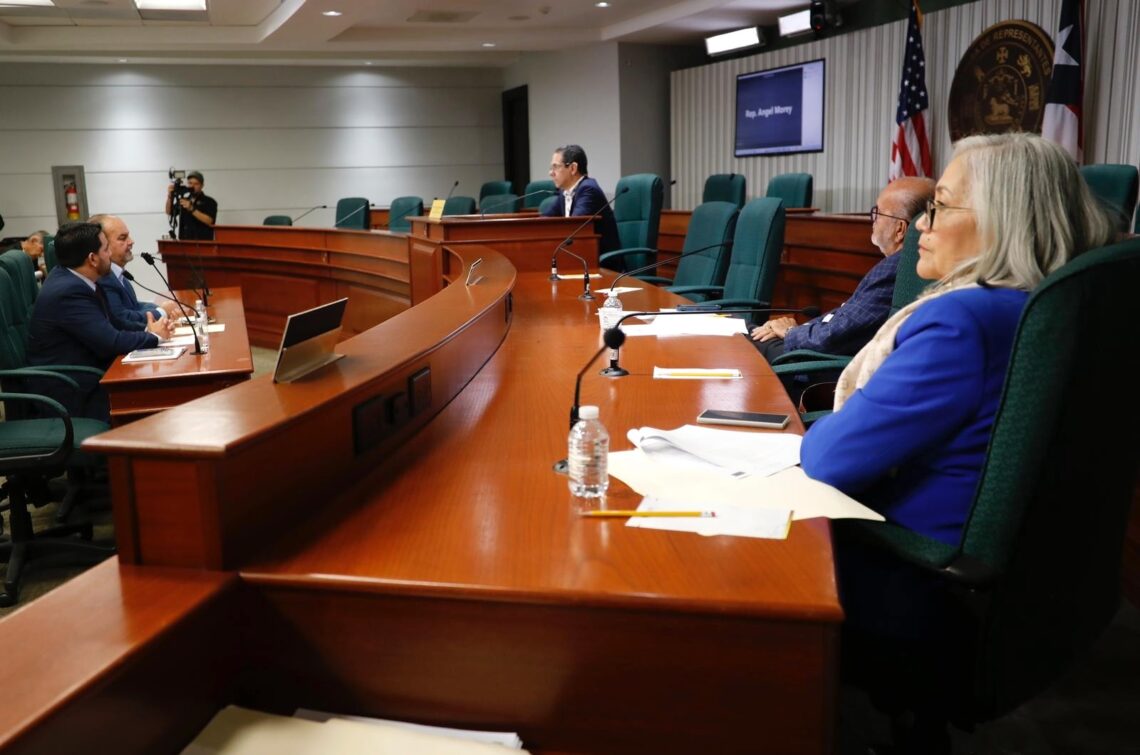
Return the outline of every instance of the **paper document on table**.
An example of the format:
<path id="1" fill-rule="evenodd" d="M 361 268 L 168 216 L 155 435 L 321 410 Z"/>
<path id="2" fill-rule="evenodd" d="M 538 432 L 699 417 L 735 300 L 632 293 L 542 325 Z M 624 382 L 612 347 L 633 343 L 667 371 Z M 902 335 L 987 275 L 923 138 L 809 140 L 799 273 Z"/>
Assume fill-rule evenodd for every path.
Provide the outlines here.
<path id="1" fill-rule="evenodd" d="M 714 512 L 716 517 L 671 517 L 667 518 L 645 517 L 631 517 L 627 522 L 627 527 L 663 530 L 691 532 L 705 536 L 724 535 L 771 539 L 786 539 L 790 528 L 792 512 L 791 508 L 764 508 L 753 505 L 710 503 L 708 496 L 698 501 L 673 499 L 667 500 L 646 497 L 642 502 L 637 511 L 680 511 L 694 509 Z"/>
<path id="2" fill-rule="evenodd" d="M 617 296 L 623 293 L 635 292 L 641 289 L 634 287 L 618 286 L 620 287 L 613 288 L 597 289 L 595 293 L 607 296 L 613 295 Z"/>
<path id="3" fill-rule="evenodd" d="M 802 436 L 791 433 L 765 433 L 725 430 L 688 425 L 669 431 L 648 427 L 631 429 L 627 434 L 628 439 L 655 461 L 699 467 L 738 479 L 753 475 L 768 476 L 798 464 Z"/>
<path id="4" fill-rule="evenodd" d="M 717 501 L 719 505 L 734 505 L 781 509 L 792 508 L 794 520 L 822 517 L 834 519 L 848 518 L 884 521 L 882 516 L 833 487 L 810 478 L 798 467 L 791 467 L 768 477 L 755 475 L 744 478 L 733 478 L 719 472 L 671 463 L 658 463 L 642 450 L 610 452 L 607 471 L 641 495 L 668 500 Z"/>
<path id="5" fill-rule="evenodd" d="M 192 346 L 195 342 L 193 334 L 187 334 L 185 335 L 176 335 L 172 338 L 159 342 L 163 346 Z"/>
<path id="6" fill-rule="evenodd" d="M 207 332 L 212 334 L 215 333 L 224 332 L 225 328 L 225 323 L 212 323 L 207 326 Z M 191 328 L 188 326 L 179 326 L 174 329 L 174 335 L 177 336 L 187 335 L 191 334 Z"/>
<path id="7" fill-rule="evenodd" d="M 521 738 L 514 732 L 508 732 L 473 730 L 425 725 L 393 720 L 358 716 L 341 715 L 308 709 L 297 709 L 294 714 L 295 718 L 319 722 L 335 719 L 354 721 L 370 724 L 379 724 L 397 727 L 414 731 L 419 731 L 496 745 L 520 751 L 523 745 Z"/>
<path id="8" fill-rule="evenodd" d="M 718 314 L 696 313 L 683 315 L 673 315 L 654 318 L 653 323 L 656 333 L 659 337 L 700 335 L 707 336 L 729 336 L 747 332 L 745 320 Z"/>
<path id="9" fill-rule="evenodd" d="M 142 362 L 171 360 L 176 359 L 185 351 L 185 347 L 177 346 L 162 345 L 156 348 L 149 348 L 139 349 L 129 352 L 123 359 L 123 364 L 128 364 Z"/>
<path id="10" fill-rule="evenodd" d="M 621 330 L 627 337 L 640 336 L 655 336 L 656 334 L 651 324 L 637 324 L 631 325 L 627 323 L 621 326 Z"/>
<path id="11" fill-rule="evenodd" d="M 561 273 L 557 274 L 557 280 L 580 280 L 583 278 L 583 274 L 570 274 Z M 600 273 L 589 273 L 589 278 L 593 279 L 602 277 Z"/>
<path id="12" fill-rule="evenodd" d="M 655 367 L 653 375 L 654 379 L 737 379 L 742 378 L 741 370 L 730 368 L 671 368 Z"/>
<path id="13" fill-rule="evenodd" d="M 276 755 L 312 755 L 330 753 L 341 755 L 374 755 L 378 753 L 416 753 L 420 755 L 488 755 L 505 752 L 503 746 L 413 730 L 377 722 L 365 722 L 335 718 L 321 722 L 295 717 L 278 716 L 228 705 L 220 711 L 191 744 L 182 750 L 183 755 L 262 755 L 267 752 Z"/>

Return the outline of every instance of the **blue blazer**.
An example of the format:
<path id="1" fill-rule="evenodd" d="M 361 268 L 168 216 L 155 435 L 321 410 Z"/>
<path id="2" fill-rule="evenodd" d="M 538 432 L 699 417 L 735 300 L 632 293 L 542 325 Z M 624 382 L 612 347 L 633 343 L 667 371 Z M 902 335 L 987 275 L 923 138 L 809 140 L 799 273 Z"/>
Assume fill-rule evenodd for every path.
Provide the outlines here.
<path id="1" fill-rule="evenodd" d="M 1003 288 L 978 288 L 952 292 L 921 305 L 899 329 L 894 350 L 869 381 L 848 400 L 840 411 L 816 421 L 803 439 L 800 464 L 808 475 L 834 486 L 883 514 L 888 520 L 945 543 L 957 545 L 977 487 L 998 405 L 1019 318 L 1029 294 Z"/>
<path id="2" fill-rule="evenodd" d="M 802 325 L 789 329 L 784 339 L 784 350 L 808 349 L 836 355 L 854 355 L 869 341 L 889 316 L 900 255 L 896 253 L 882 259 L 862 278 L 852 296 L 839 307 Z"/>
<path id="3" fill-rule="evenodd" d="M 97 285 L 101 288 L 105 296 L 112 319 L 117 320 L 120 327 L 125 330 L 146 330 L 146 313 L 151 312 L 156 320 L 162 316 L 162 310 L 154 304 L 139 301 L 130 282 L 124 279 L 120 280 L 113 271 L 100 278 Z"/>
<path id="4" fill-rule="evenodd" d="M 614 215 L 607 203 L 605 193 L 594 179 L 587 176 L 581 180 L 574 195 L 569 216 L 591 216 L 602 210 L 597 221 L 597 231 L 599 235 L 599 252 L 608 252 L 622 248 Z M 558 190 L 555 200 L 543 215 L 551 217 L 560 217 L 565 215 L 565 205 L 564 192 Z"/>
<path id="5" fill-rule="evenodd" d="M 30 322 L 27 354 L 29 366 L 82 365 L 106 370 L 116 357 L 136 349 L 158 346 L 158 336 L 145 331 L 129 331 L 119 328 L 112 320 L 106 303 L 99 294 L 68 269 L 58 265 L 48 276 L 36 300 Z M 73 415 L 108 420 L 109 414 L 105 393 L 99 389 L 97 375 L 70 374 L 80 385 L 78 394 L 60 381 L 39 379 L 29 381 L 29 389 L 59 400 Z"/>

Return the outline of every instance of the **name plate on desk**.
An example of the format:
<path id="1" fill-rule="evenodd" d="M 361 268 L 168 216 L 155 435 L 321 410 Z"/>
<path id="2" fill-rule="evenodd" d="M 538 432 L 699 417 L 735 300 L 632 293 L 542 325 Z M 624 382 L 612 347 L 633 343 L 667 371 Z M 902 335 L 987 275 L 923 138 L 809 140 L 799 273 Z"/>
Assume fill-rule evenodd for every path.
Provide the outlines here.
<path id="1" fill-rule="evenodd" d="M 433 220 L 439 220 L 443 215 L 445 200 L 441 199 L 435 199 L 432 203 L 429 214 L 429 218 Z"/>

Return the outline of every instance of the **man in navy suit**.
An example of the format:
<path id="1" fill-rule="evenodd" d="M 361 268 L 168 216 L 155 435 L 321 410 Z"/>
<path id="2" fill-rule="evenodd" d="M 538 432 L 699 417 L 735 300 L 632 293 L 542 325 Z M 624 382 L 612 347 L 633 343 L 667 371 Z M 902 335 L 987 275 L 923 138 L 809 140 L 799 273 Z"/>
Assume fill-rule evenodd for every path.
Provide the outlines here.
<path id="1" fill-rule="evenodd" d="M 111 261 L 108 240 L 98 224 L 83 222 L 63 225 L 56 234 L 57 267 L 52 270 L 36 300 L 30 322 L 27 355 L 30 366 L 79 365 L 106 370 L 116 357 L 136 349 L 156 347 L 161 339 L 171 337 L 174 327 L 173 320 L 168 317 L 157 320 L 148 312 L 144 331 L 122 330 L 112 319 L 106 302 L 96 282 L 110 271 Z M 106 394 L 99 386 L 99 377 L 93 374 L 69 373 L 79 384 L 78 392 L 61 381 L 39 378 L 29 381 L 32 390 L 55 399 L 64 405 L 72 415 L 109 421 L 109 405 Z"/>
<path id="2" fill-rule="evenodd" d="M 146 326 L 146 313 L 151 313 L 156 320 L 175 314 L 175 303 L 168 300 L 161 306 L 146 302 L 140 302 L 130 281 L 124 277 L 125 265 L 133 259 L 133 240 L 125 223 L 116 216 L 103 214 L 90 217 L 90 222 L 99 224 L 108 240 L 111 262 L 111 271 L 99 279 L 98 284 L 106 299 L 112 320 L 117 322 L 119 327 L 125 330 L 144 330 Z"/>
<path id="3" fill-rule="evenodd" d="M 621 246 L 615 219 L 603 191 L 596 181 L 588 176 L 587 157 L 582 147 L 574 144 L 555 149 L 549 173 L 558 190 L 557 196 L 543 215 L 552 217 L 565 216 L 591 216 L 600 211 L 598 222 L 600 252 L 614 251 Z"/>

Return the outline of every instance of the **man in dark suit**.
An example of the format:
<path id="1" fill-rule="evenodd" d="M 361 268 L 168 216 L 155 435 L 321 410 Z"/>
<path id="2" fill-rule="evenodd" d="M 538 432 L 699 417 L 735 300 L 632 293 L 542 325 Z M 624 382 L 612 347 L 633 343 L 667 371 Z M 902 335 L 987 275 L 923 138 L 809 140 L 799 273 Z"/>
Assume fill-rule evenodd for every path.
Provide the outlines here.
<path id="1" fill-rule="evenodd" d="M 106 301 L 99 291 L 97 281 L 110 271 L 111 261 L 108 240 L 98 224 L 79 222 L 62 226 L 56 234 L 56 254 L 59 265 L 51 271 L 35 303 L 29 327 L 28 361 L 31 366 L 80 365 L 106 370 L 116 357 L 136 349 L 156 347 L 161 339 L 171 337 L 174 327 L 172 318 L 156 320 L 148 312 L 144 331 L 130 331 L 119 328 L 112 320 Z M 106 394 L 100 388 L 97 374 L 69 373 L 79 384 L 78 392 L 60 381 L 38 378 L 29 382 L 32 390 L 58 400 L 74 415 L 109 421 L 109 406 Z"/>
<path id="2" fill-rule="evenodd" d="M 108 241 L 111 263 L 111 271 L 99 279 L 98 284 L 107 302 L 111 317 L 121 329 L 142 331 L 146 328 L 146 316 L 149 311 L 155 320 L 174 315 L 176 304 L 168 299 L 162 306 L 146 302 L 140 302 L 130 281 L 124 277 L 125 267 L 133 258 L 133 240 L 124 221 L 115 216 L 102 214 L 91 217 L 90 222 L 98 224 L 102 229 Z"/>
<path id="3" fill-rule="evenodd" d="M 554 151 L 549 173 L 559 192 L 544 214 L 548 216 L 591 216 L 601 210 L 598 220 L 599 252 L 615 251 L 621 246 L 615 219 L 604 192 L 595 180 L 588 176 L 587 156 L 581 146 L 567 145 Z"/>

